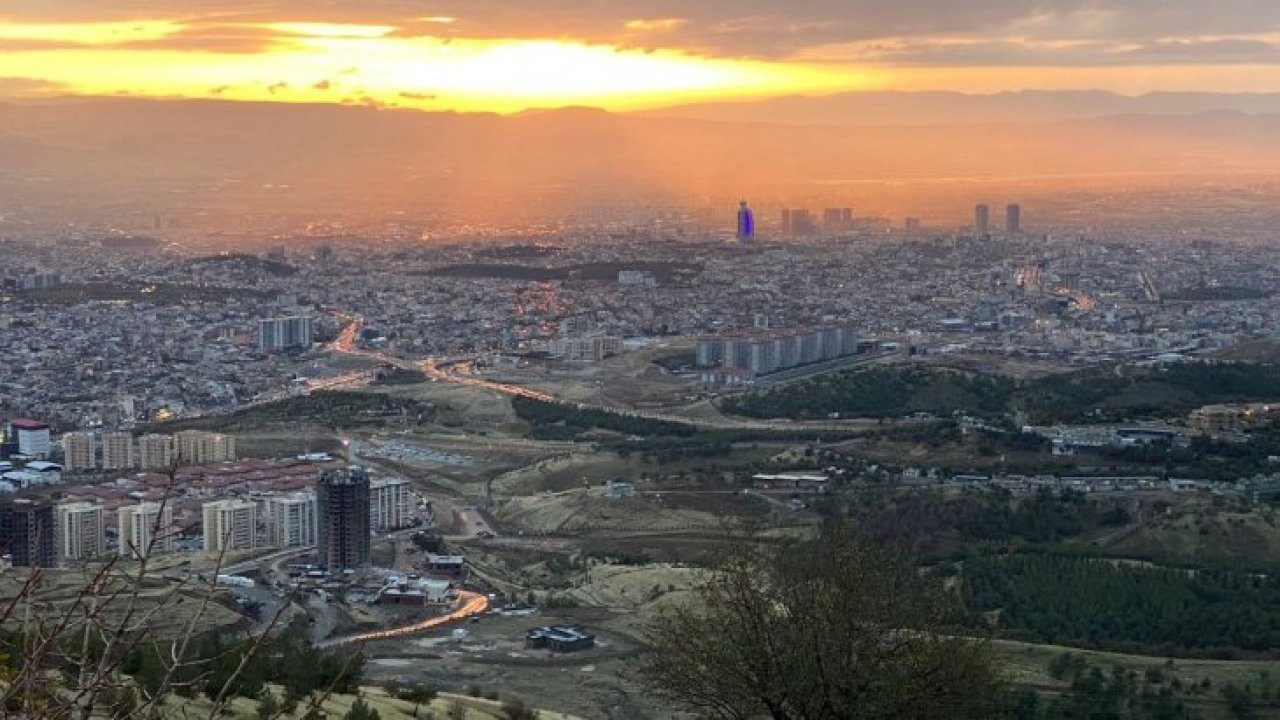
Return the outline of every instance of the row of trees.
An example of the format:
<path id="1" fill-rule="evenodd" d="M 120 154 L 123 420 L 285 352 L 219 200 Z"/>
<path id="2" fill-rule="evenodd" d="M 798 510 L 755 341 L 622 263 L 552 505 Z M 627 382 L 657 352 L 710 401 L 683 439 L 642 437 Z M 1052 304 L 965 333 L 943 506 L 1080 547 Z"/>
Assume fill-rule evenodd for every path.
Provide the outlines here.
<path id="1" fill-rule="evenodd" d="M 512 405 L 518 417 L 537 427 L 548 426 L 562 426 L 576 434 L 583 431 L 598 429 L 639 436 L 693 436 L 697 429 L 691 425 L 591 409 L 582 409 L 559 403 L 553 403 L 517 396 L 512 399 Z"/>
<path id="2" fill-rule="evenodd" d="M 853 521 L 872 537 L 914 548 L 928 556 L 937 557 L 982 545 L 1042 545 L 1062 543 L 1102 528 L 1124 525 L 1132 519 L 1122 499 L 1096 500 L 1078 492 L 1043 489 L 1029 496 L 1017 497 L 1002 489 L 975 489 L 957 494 L 919 489 L 908 491 L 874 488 L 846 497 L 846 504 L 836 511 Z"/>
<path id="3" fill-rule="evenodd" d="M 1180 677 L 1171 661 L 1146 668 L 1102 667 L 1075 653 L 1064 653 L 1048 664 L 1054 692 L 1013 687 L 1010 673 L 988 642 L 948 631 L 957 616 L 973 611 L 976 591 L 953 592 L 933 574 L 921 573 L 911 555 L 869 539 L 845 525 L 831 524 L 812 539 L 770 542 L 748 537 L 722 551 L 695 592 L 697 601 L 671 605 L 645 629 L 652 647 L 642 673 L 652 691 L 701 717 L 725 720 L 792 720 L 978 718 L 997 720 L 1188 720 L 1201 717 L 1190 705 L 1219 700 L 1234 718 L 1252 717 L 1256 704 L 1271 700 L 1263 672 L 1263 691 L 1228 684 L 1219 689 Z M 1012 558 L 978 565 L 978 571 L 1017 585 L 1029 576 L 1028 587 L 1052 586 L 1055 574 L 1076 595 L 1056 598 L 1046 594 L 1047 613 L 1057 613 L 1044 627 L 1087 625 L 1092 615 L 1110 623 L 1110 606 L 1143 607 L 1162 620 L 1175 617 L 1171 608 L 1186 608 L 1177 631 L 1193 634 L 1199 611 L 1223 603 L 1246 615 L 1238 625 L 1280 626 L 1248 608 L 1272 614 L 1271 584 L 1244 576 L 1211 575 L 1203 579 L 1175 571 L 1147 571 L 1142 580 L 1134 580 L 1139 571 L 1093 561 Z M 969 634 L 986 632 L 979 613 L 972 613 Z M 1090 593 L 1088 586 L 1109 568 L 1117 572 Z M 1122 623 L 1106 629 L 1122 636 L 1134 626 Z M 1227 614 L 1209 611 L 1210 625 L 1224 621 Z M 1257 643 L 1274 645 L 1276 638 L 1258 637 Z M 1022 607 L 1004 614 L 1023 618 Z"/>
<path id="4" fill-rule="evenodd" d="M 962 412 L 989 417 L 1002 416 L 1021 410 L 1032 423 L 1113 421 L 1138 416 L 1175 417 L 1205 404 L 1267 400 L 1280 397 L 1280 373 L 1274 365 L 1221 362 L 1217 364 L 1185 364 L 1162 367 L 1117 367 L 1095 368 L 1019 382 L 1006 376 L 916 366 L 892 368 L 877 367 L 824 375 L 776 389 L 754 391 L 725 401 L 726 411 L 754 417 L 821 418 L 833 413 L 849 416 L 878 417 L 899 417 L 921 412 L 940 415 Z"/>
<path id="5" fill-rule="evenodd" d="M 1046 555 L 1018 555 L 1006 557 L 979 557 L 966 560 L 961 574 L 967 625 L 982 628 L 998 616 L 998 626 L 1009 636 L 1030 641 L 1149 655 L 1235 658 L 1248 653 L 1274 653 L 1280 646 L 1280 578 L 1254 576 L 1238 572 L 1157 568 L 1110 560 Z"/>
<path id="6" fill-rule="evenodd" d="M 875 368 L 822 375 L 776 389 L 755 391 L 724 401 L 727 412 L 760 418 L 783 417 L 801 419 L 823 418 L 834 413 L 847 416 L 880 417 L 898 417 L 920 412 L 944 415 L 959 411 L 981 414 L 999 415 L 1006 411 L 1015 386 L 1012 380 L 1003 376 L 974 374 L 919 367 Z"/>

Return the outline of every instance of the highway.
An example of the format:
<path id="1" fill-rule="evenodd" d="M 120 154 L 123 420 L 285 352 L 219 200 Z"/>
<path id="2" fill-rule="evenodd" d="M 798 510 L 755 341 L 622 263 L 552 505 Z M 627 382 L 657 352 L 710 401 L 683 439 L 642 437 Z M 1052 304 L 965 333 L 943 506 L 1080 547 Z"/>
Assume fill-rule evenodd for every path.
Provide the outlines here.
<path id="1" fill-rule="evenodd" d="M 434 617 L 405 626 L 332 639 L 321 643 L 319 647 L 332 647 L 379 640 L 400 638 L 436 628 L 463 619 L 486 612 L 489 607 L 489 599 L 484 595 L 467 591 L 457 591 L 458 599 L 457 607 L 446 615 Z"/>

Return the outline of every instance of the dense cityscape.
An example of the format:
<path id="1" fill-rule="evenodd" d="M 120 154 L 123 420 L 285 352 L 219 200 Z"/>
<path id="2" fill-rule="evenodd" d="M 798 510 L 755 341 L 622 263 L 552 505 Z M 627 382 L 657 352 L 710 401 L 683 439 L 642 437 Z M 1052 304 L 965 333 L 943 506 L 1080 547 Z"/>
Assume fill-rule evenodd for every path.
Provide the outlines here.
<path id="1" fill-rule="evenodd" d="M 1256 2 L 819 2 L 367 2 L 60 0 L 0 10 L 0 509 L 0 718 L 455 720 L 1253 720 L 1280 717 L 1280 67 L 1280 5 Z"/>

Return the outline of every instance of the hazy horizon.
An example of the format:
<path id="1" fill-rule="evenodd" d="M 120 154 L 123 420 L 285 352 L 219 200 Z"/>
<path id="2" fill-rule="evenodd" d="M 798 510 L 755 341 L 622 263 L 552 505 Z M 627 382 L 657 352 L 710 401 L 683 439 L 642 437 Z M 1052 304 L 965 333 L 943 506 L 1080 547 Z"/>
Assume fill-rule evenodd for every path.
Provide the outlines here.
<path id="1" fill-rule="evenodd" d="M 1233 0 L 1218 3 L 1057 0 L 1029 5 L 1008 0 L 890 4 L 870 0 L 787 3 L 777 0 L 692 5 L 665 0 L 622 0 L 589 4 L 542 0 L 518 4 L 441 0 L 426 7 L 394 0 L 359 3 L 264 0 L 249 3 L 205 0 L 174 6 L 152 0 L 123 0 L 107 4 L 82 0 L 8 7 L 0 17 L 0 96 L 113 95 L 315 102 L 511 112 L 526 108 L 588 105 L 614 109 L 648 109 L 690 102 L 753 99 L 859 90 L 957 90 L 971 92 L 1096 89 L 1135 95 L 1153 91 L 1275 91 L 1279 86 L 1280 8 L 1260 0 Z"/>
<path id="2" fill-rule="evenodd" d="M 1269 180 L 1280 154 L 1279 8 L 1251 0 L 1219 4 L 1056 1 L 1027 5 L 1006 0 L 900 6 L 871 1 L 789 3 L 771 0 L 695 6 L 663 0 L 623 0 L 587 5 L 550 0 L 521 4 L 443 0 L 428 7 L 391 0 L 364 3 L 198 0 L 176 9 L 154 0 L 70 1 L 8 8 L 0 17 L 0 145 L 6 193 L 31 208 L 106 216 L 274 212 L 428 218 L 446 215 L 497 222 L 555 219 L 591 208 L 664 206 L 726 208 L 745 196 L 769 213 L 785 204 L 856 206 L 862 216 L 915 216 L 944 227 L 964 223 L 972 203 L 1037 198 L 1045 220 L 1061 195 L 1083 191 L 1102 195 Z"/>

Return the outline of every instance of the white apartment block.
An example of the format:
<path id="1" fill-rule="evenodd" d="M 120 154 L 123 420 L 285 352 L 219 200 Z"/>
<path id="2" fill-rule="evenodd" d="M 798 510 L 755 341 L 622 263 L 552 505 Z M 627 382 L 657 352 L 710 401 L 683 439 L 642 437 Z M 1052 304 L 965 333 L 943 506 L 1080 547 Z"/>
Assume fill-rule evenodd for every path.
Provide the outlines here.
<path id="1" fill-rule="evenodd" d="M 107 432 L 102 434 L 102 448 L 103 468 L 109 470 L 118 470 L 132 468 L 136 466 L 133 437 L 130 432 Z"/>
<path id="2" fill-rule="evenodd" d="M 138 440 L 138 465 L 143 469 L 151 469 L 166 470 L 172 467 L 174 463 L 174 442 L 171 436 L 160 434 L 148 434 L 141 436 Z"/>
<path id="3" fill-rule="evenodd" d="M 200 465 L 235 460 L 236 456 L 235 438 L 229 436 L 201 431 L 192 430 L 179 432 L 174 435 L 174 443 L 178 462 L 185 465 Z"/>
<path id="4" fill-rule="evenodd" d="M 411 516 L 408 485 L 405 481 L 396 479 L 373 479 L 370 484 L 370 531 L 376 534 L 407 527 L 411 524 Z"/>
<path id="5" fill-rule="evenodd" d="M 66 470 L 72 472 L 84 470 L 92 470 L 96 468 L 95 447 L 95 439 L 93 433 L 85 432 L 74 432 L 65 434 L 62 438 L 63 456 L 63 465 Z"/>
<path id="6" fill-rule="evenodd" d="M 154 502 L 148 502 L 135 505 L 121 507 L 118 512 L 118 521 L 119 553 L 122 557 L 140 559 L 150 554 L 170 552 L 173 550 L 172 507 Z"/>
<path id="7" fill-rule="evenodd" d="M 16 436 L 19 454 L 36 459 L 44 459 L 48 458 L 52 447 L 50 429 L 48 424 L 42 421 L 27 419 L 18 419 L 10 422 L 10 429 Z"/>
<path id="8" fill-rule="evenodd" d="M 236 499 L 227 499 L 204 503 L 202 515 L 203 519 L 204 549 L 207 552 L 250 550 L 257 547 L 257 504 L 251 501 Z"/>
<path id="9" fill-rule="evenodd" d="M 316 497 L 314 492 L 298 492 L 268 498 L 266 506 L 268 534 L 268 540 L 271 545 L 283 548 L 315 546 L 317 541 Z"/>
<path id="10" fill-rule="evenodd" d="M 104 510 L 102 506 L 92 502 L 77 502 L 56 506 L 56 522 L 59 557 L 63 560 L 86 560 L 102 556 L 105 552 L 105 537 Z"/>

